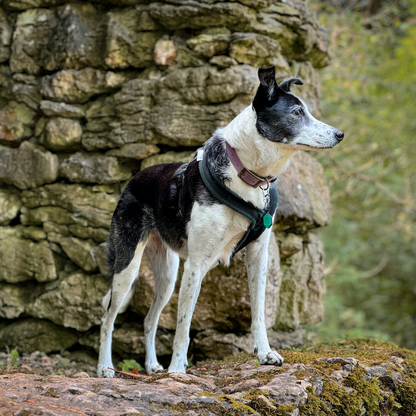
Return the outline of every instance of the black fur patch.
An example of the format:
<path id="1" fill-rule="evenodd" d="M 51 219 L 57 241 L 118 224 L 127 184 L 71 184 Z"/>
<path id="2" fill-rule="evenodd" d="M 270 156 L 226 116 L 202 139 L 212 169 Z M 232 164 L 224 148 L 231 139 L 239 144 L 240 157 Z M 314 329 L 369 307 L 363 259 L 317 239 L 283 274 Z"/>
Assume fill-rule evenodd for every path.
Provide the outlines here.
<path id="1" fill-rule="evenodd" d="M 275 79 L 275 72 L 274 67 L 265 69 L 259 69 L 259 76 L 260 84 L 253 101 L 253 107 L 257 115 L 257 119 L 256 126 L 259 133 L 266 139 L 275 142 L 279 142 L 290 143 L 299 133 L 304 124 L 308 122 L 308 118 L 305 115 L 304 107 L 301 101 L 290 92 L 290 88 L 293 83 L 303 85 L 299 79 L 293 78 L 287 80 L 278 85 Z M 302 109 L 298 116 L 293 112 L 297 109 Z"/>
<path id="2" fill-rule="evenodd" d="M 108 261 L 113 273 L 119 273 L 126 268 L 133 258 L 138 243 L 148 238 L 151 231 L 157 231 L 162 240 L 175 251 L 180 250 L 187 239 L 186 231 L 193 205 L 195 201 L 202 205 L 210 205 L 219 203 L 206 188 L 201 179 L 196 159 L 188 164 L 175 163 L 152 166 L 137 173 L 124 190 L 113 216 L 108 243 Z M 219 131 L 206 143 L 205 148 L 211 164 L 221 177 L 226 178 L 224 172 L 229 163 L 228 157 L 225 150 L 225 142 Z M 180 186 L 183 186 L 181 203 L 182 213 L 182 218 L 178 217 L 179 197 Z M 185 177 L 182 185 L 181 176 L 183 171 Z"/>

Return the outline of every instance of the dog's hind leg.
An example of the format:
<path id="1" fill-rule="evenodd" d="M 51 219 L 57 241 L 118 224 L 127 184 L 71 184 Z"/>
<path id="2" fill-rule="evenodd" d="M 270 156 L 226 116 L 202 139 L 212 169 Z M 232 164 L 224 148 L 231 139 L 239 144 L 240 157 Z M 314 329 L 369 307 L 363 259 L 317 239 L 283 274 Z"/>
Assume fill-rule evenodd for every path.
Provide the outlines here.
<path id="1" fill-rule="evenodd" d="M 155 295 L 148 313 L 144 321 L 146 352 L 146 356 L 145 365 L 147 373 L 151 374 L 157 371 L 163 370 L 163 368 L 158 362 L 155 349 L 155 340 L 158 322 L 162 311 L 171 297 L 175 286 L 179 265 L 179 255 L 164 245 L 158 235 L 152 234 L 145 251 L 152 268 L 154 274 L 155 284 Z"/>
<path id="2" fill-rule="evenodd" d="M 114 322 L 121 307 L 130 290 L 133 283 L 137 277 L 143 253 L 146 246 L 147 240 L 138 243 L 134 252 L 133 258 L 124 269 L 114 275 L 111 291 L 111 297 L 108 308 L 103 317 L 102 321 L 100 337 L 100 344 L 99 361 L 97 369 L 97 373 L 98 377 L 114 377 L 114 371 L 108 368 L 113 368 L 111 353 L 112 335 L 114 327 Z"/>

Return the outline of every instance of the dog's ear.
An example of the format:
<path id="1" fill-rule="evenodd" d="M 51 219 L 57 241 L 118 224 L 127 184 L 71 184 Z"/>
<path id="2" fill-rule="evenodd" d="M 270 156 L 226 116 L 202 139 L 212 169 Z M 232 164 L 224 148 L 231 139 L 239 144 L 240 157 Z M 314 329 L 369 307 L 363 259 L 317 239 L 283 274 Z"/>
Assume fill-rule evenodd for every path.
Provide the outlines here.
<path id="1" fill-rule="evenodd" d="M 278 87 L 277 83 L 275 79 L 275 69 L 273 66 L 268 68 L 260 68 L 258 71 L 258 75 L 260 83 L 253 101 L 253 106 L 256 111 L 259 111 L 264 108 L 270 107 L 275 104 L 278 99 Z"/>
<path id="2" fill-rule="evenodd" d="M 300 79 L 294 78 L 289 78 L 291 79 L 284 80 L 279 86 L 280 89 L 287 93 L 290 92 L 290 91 L 292 84 L 301 85 L 303 85 L 303 83 Z"/>

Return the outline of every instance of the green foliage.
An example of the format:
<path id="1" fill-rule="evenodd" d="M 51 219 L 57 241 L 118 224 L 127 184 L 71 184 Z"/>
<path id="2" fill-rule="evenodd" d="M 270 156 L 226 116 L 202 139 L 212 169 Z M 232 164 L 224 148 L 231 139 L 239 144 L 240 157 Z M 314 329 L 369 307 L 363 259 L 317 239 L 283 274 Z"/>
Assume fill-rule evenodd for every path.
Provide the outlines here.
<path id="1" fill-rule="evenodd" d="M 321 72 L 322 100 L 322 120 L 346 132 L 344 142 L 329 152 L 316 154 L 324 167 L 331 189 L 333 208 L 333 223 L 323 231 L 327 267 L 330 271 L 327 276 L 328 290 L 326 318 L 319 332 L 321 342 L 338 338 L 374 336 L 416 349 L 416 292 L 415 288 L 416 254 L 415 224 L 416 214 L 416 148 L 415 144 L 416 128 L 415 100 L 416 94 L 416 29 L 414 20 L 404 20 L 390 9 L 371 21 L 353 13 L 320 13 L 321 17 L 331 36 L 332 65 Z M 407 7 L 415 7 L 414 0 Z"/>
<path id="2" fill-rule="evenodd" d="M 18 368 L 20 365 L 17 361 L 19 357 L 19 354 L 17 350 L 13 349 L 10 353 L 9 362 L 11 367 L 12 365 L 14 368 Z"/>
<path id="3" fill-rule="evenodd" d="M 142 366 L 135 360 L 131 359 L 131 360 L 124 359 L 126 360 L 124 360 L 118 364 L 118 367 L 124 372 L 132 372 L 133 369 L 135 369 L 139 372 L 143 370 Z"/>

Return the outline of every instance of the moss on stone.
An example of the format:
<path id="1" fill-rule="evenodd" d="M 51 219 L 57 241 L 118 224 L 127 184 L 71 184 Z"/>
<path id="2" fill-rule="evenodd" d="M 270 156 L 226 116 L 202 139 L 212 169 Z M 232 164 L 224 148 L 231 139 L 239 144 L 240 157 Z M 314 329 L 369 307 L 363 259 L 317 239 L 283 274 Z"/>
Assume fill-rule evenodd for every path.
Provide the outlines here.
<path id="1" fill-rule="evenodd" d="M 256 389 L 251 390 L 245 394 L 242 398 L 242 399 L 247 400 L 253 400 L 257 398 L 258 396 L 262 395 L 266 396 L 270 395 L 269 391 L 267 391 L 259 389 L 256 388 Z"/>

